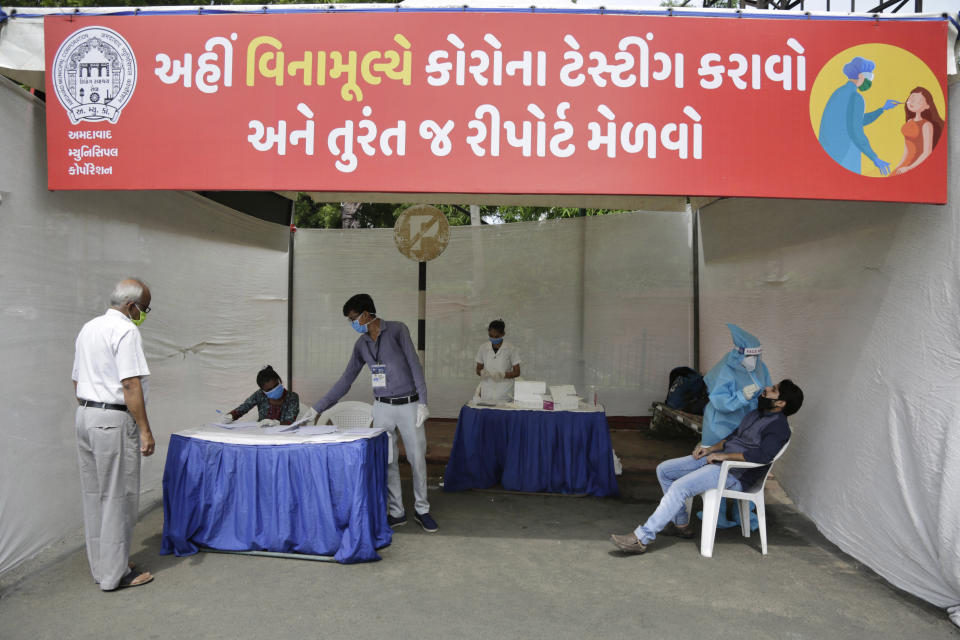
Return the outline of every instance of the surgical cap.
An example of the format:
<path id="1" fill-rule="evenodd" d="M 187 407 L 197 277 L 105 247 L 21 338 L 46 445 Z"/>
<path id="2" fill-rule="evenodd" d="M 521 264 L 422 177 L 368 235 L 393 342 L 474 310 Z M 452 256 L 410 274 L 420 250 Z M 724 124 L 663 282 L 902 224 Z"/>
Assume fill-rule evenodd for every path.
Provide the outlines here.
<path id="1" fill-rule="evenodd" d="M 872 79 L 872 72 L 875 68 L 876 64 L 872 61 L 866 59 L 862 57 L 858 56 L 855 57 L 843 67 L 843 72 L 849 79 L 854 80 L 862 73 L 869 73 Z"/>

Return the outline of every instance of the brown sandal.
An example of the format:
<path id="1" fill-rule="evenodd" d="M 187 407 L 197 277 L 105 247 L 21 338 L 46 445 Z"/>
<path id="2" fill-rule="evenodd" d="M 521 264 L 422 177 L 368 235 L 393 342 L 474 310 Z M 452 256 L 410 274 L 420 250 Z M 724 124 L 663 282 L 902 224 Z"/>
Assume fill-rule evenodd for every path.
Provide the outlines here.
<path id="1" fill-rule="evenodd" d="M 153 576 L 148 572 L 139 572 L 132 569 L 128 574 L 121 579 L 117 588 L 123 588 L 140 586 L 148 583 L 153 580 Z"/>

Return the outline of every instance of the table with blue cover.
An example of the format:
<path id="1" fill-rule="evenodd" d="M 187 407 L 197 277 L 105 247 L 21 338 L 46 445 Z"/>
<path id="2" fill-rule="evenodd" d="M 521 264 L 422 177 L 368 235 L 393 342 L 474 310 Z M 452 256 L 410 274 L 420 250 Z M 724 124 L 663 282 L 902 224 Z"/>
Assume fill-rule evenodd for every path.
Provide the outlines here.
<path id="1" fill-rule="evenodd" d="M 331 556 L 340 564 L 379 560 L 376 550 L 390 544 L 393 534 L 387 523 L 386 472 L 390 449 L 387 432 L 370 429 L 366 435 L 344 434 L 301 436 L 294 434 L 267 435 L 258 430 L 228 431 L 214 427 L 201 427 L 172 434 L 163 475 L 164 521 L 161 554 L 192 555 L 202 547 L 227 551 L 263 551 Z"/>
<path id="2" fill-rule="evenodd" d="M 466 405 L 460 411 L 453 445 L 444 478 L 444 491 L 489 488 L 499 484 L 506 490 L 604 496 L 618 495 L 610 436 L 605 414 L 603 410 L 549 411 L 488 408 Z"/>

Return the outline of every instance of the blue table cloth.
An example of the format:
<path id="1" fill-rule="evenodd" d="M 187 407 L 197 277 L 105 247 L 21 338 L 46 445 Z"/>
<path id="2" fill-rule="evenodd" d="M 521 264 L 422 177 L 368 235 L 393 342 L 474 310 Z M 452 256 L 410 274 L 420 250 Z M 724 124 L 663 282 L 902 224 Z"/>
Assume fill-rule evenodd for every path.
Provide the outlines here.
<path id="1" fill-rule="evenodd" d="M 229 551 L 255 550 L 331 556 L 343 564 L 381 559 L 375 550 L 391 544 L 392 532 L 387 523 L 386 472 L 389 452 L 386 432 L 375 437 L 348 442 L 324 444 L 257 445 L 227 444 L 172 434 L 163 477 L 164 521 L 161 554 L 192 555 L 200 546 Z"/>
<path id="2" fill-rule="evenodd" d="M 461 410 L 444 481 L 445 491 L 457 491 L 475 488 L 487 488 L 500 484 L 507 490 L 605 496 L 619 494 L 613 467 L 611 442 L 605 412 L 532 411 L 518 410 L 476 409 L 465 405 Z"/>

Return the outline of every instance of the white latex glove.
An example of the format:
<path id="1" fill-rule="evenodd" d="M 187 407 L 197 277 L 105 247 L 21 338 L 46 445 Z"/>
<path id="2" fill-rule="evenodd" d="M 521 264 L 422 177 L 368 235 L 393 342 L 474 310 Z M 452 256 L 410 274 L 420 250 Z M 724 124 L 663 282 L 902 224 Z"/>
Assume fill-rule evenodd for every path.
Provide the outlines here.
<path id="1" fill-rule="evenodd" d="M 308 423 L 314 422 L 318 416 L 317 412 L 311 407 L 310 409 L 298 415 L 296 421 L 306 419 Z"/>
<path id="2" fill-rule="evenodd" d="M 492 372 L 491 375 L 491 379 L 498 382 L 503 380 L 504 378 L 504 373 L 502 372 Z"/>
<path id="3" fill-rule="evenodd" d="M 759 386 L 755 384 L 751 384 L 746 386 L 742 389 L 743 396 L 749 401 L 759 390 Z"/>
<path id="4" fill-rule="evenodd" d="M 228 412 L 222 412 L 222 415 L 220 421 L 223 424 L 231 424 L 234 420 L 233 416 Z"/>
<path id="5" fill-rule="evenodd" d="M 426 420 L 429 416 L 429 411 L 426 404 L 418 404 L 417 411 L 417 417 L 416 428 L 422 428 Z"/>
<path id="6" fill-rule="evenodd" d="M 480 377 L 483 379 L 489 379 L 491 378 L 491 374 L 489 370 L 485 368 L 482 368 L 480 372 Z"/>
<path id="7" fill-rule="evenodd" d="M 279 420 L 265 419 L 258 422 L 257 425 L 262 428 L 267 427 L 275 426 L 279 426 L 280 424 Z"/>

